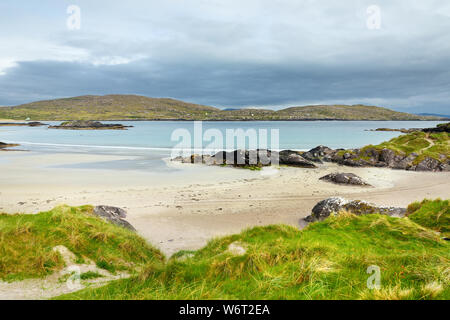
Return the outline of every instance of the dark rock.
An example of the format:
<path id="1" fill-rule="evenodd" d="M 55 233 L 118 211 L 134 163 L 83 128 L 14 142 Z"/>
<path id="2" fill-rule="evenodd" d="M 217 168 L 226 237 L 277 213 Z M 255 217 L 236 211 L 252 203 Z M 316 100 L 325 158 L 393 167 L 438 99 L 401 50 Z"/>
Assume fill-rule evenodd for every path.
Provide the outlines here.
<path id="1" fill-rule="evenodd" d="M 437 127 L 433 128 L 428 128 L 421 130 L 424 132 L 430 133 L 434 133 L 445 132 L 450 133 L 450 122 L 447 123 L 439 124 L 438 123 Z"/>
<path id="2" fill-rule="evenodd" d="M 425 158 L 425 159 L 418 163 L 416 167 L 415 168 L 416 171 L 443 171 L 445 164 L 443 165 L 442 163 L 435 159 L 428 157 Z"/>
<path id="3" fill-rule="evenodd" d="M 303 158 L 307 159 L 307 160 L 315 162 L 322 163 L 322 158 L 332 154 L 335 151 L 325 146 L 321 145 L 301 154 Z"/>
<path id="4" fill-rule="evenodd" d="M 70 121 L 64 122 L 57 126 L 49 126 L 50 129 L 56 129 L 79 130 L 125 130 L 133 126 L 125 126 L 121 124 L 104 124 L 100 122 L 96 121 L 86 121 L 78 120 L 76 121 Z"/>
<path id="5" fill-rule="evenodd" d="M 403 217 L 406 212 L 406 208 L 386 207 L 379 207 L 375 205 L 360 200 L 356 200 L 350 201 L 343 198 L 338 197 L 334 197 L 323 200 L 316 204 L 312 210 L 312 214 L 304 219 L 308 222 L 320 221 L 334 214 L 339 214 L 340 210 L 345 210 L 352 213 L 356 215 L 375 214 L 380 214 L 387 215 L 395 217 Z"/>
<path id="6" fill-rule="evenodd" d="M 19 146 L 19 144 L 11 144 L 0 142 L 0 150 L 7 150 L 7 148 L 10 148 Z"/>
<path id="7" fill-rule="evenodd" d="M 284 150 L 279 152 L 279 164 L 307 168 L 315 168 L 317 167 L 313 162 L 306 159 L 302 157 L 300 152 L 289 150 Z"/>
<path id="8" fill-rule="evenodd" d="M 332 173 L 320 178 L 320 180 L 322 180 L 332 182 L 338 184 L 352 185 L 365 186 L 370 186 L 369 184 L 365 182 L 358 176 L 352 173 Z"/>
<path id="9" fill-rule="evenodd" d="M 114 224 L 128 229 L 133 231 L 137 231 L 136 230 L 130 223 L 125 220 L 126 216 L 126 211 L 120 208 L 108 206 L 102 206 L 96 206 L 94 209 L 94 214 Z"/>

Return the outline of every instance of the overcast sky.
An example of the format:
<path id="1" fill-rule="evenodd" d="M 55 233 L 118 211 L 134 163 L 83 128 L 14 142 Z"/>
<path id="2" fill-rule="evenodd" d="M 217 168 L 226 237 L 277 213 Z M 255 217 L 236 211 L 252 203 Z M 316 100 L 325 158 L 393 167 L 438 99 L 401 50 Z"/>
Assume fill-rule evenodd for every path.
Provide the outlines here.
<path id="1" fill-rule="evenodd" d="M 39 100 L 90 94 L 139 94 L 154 97 L 168 97 L 220 107 L 243 107 L 250 106 L 278 108 L 286 106 L 329 103 L 372 104 L 409 112 L 450 113 L 450 0 L 345 0 L 149 0 L 106 1 L 100 0 L 48 0 L 32 1 L 0 0 L 0 105 L 13 105 Z M 81 11 L 80 29 L 77 29 L 76 17 L 66 12 L 70 5 L 77 5 Z"/>

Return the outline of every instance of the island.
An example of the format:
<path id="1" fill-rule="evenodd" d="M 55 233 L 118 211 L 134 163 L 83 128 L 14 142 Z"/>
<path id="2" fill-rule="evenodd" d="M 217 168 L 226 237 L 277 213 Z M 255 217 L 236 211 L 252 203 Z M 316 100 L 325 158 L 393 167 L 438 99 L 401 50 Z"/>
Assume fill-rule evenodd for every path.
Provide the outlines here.
<path id="1" fill-rule="evenodd" d="M 82 121 L 76 120 L 78 121 L 69 121 L 63 122 L 59 125 L 53 126 L 49 126 L 49 129 L 55 129 L 76 130 L 125 130 L 133 126 L 127 126 L 120 124 L 105 124 L 98 121 Z"/>

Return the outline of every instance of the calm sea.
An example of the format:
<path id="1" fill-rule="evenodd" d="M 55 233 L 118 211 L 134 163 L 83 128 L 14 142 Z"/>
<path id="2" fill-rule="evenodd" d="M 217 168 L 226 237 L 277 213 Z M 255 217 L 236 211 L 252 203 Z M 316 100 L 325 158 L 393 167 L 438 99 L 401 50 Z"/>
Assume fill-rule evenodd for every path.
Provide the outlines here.
<path id="1" fill-rule="evenodd" d="M 0 141 L 21 143 L 23 149 L 39 152 L 50 153 L 86 153 L 137 156 L 141 159 L 158 160 L 170 156 L 172 148 L 177 145 L 180 141 L 172 141 L 173 132 L 189 132 L 193 142 L 194 138 L 194 122 L 174 121 L 138 121 L 136 122 L 122 122 L 135 127 L 126 130 L 84 131 L 62 130 L 49 129 L 45 127 L 0 127 Z M 270 148 L 270 137 L 271 129 L 278 129 L 279 139 L 279 149 L 308 150 L 318 145 L 325 145 L 332 148 L 355 148 L 370 144 L 376 144 L 398 136 L 400 132 L 375 132 L 366 130 L 383 127 L 388 128 L 416 128 L 433 127 L 441 122 L 433 121 L 317 121 L 227 122 L 202 122 L 202 133 L 208 132 L 212 129 L 220 131 L 225 138 L 227 129 L 242 129 L 246 131 L 253 128 L 258 134 L 260 129 L 266 129 L 268 134 L 268 143 Z M 226 142 L 217 141 L 214 147 L 226 149 Z M 233 148 L 244 148 L 242 144 L 234 141 Z M 135 166 L 136 164 L 122 163 L 123 166 Z M 209 142 L 204 142 L 204 148 Z M 55 122 L 46 122 L 50 124 L 55 124 Z"/>

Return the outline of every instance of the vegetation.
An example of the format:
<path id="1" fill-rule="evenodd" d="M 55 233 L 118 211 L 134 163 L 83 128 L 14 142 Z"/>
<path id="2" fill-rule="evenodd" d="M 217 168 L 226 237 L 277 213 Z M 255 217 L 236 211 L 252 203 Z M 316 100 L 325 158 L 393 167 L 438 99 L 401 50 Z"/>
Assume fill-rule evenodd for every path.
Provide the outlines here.
<path id="1" fill-rule="evenodd" d="M 377 214 L 361 216 L 344 213 L 310 225 L 301 232 L 293 227 L 279 225 L 253 228 L 239 234 L 213 240 L 202 250 L 176 253 L 165 265 L 149 264 L 137 277 L 115 281 L 101 288 L 87 289 L 60 297 L 62 299 L 446 299 L 450 298 L 449 275 L 450 244 L 442 239 L 438 233 L 421 225 L 424 220 L 419 218 L 419 212 L 433 211 L 433 216 L 449 205 L 447 201 L 435 200 L 409 206 L 415 210 L 408 218 L 394 218 Z M 367 267 L 376 265 L 381 269 L 381 288 L 369 289 L 367 285 Z"/>
<path id="2" fill-rule="evenodd" d="M 360 157 L 358 158 L 365 160 L 364 155 L 368 155 L 366 151 L 373 149 L 380 151 L 383 149 L 390 149 L 399 154 L 407 156 L 413 153 L 418 154 L 418 157 L 414 159 L 414 164 L 419 163 L 427 157 L 435 159 L 441 162 L 445 162 L 450 159 L 450 144 L 449 133 L 445 132 L 428 133 L 420 131 L 415 132 L 403 135 L 377 145 L 369 145 L 362 148 L 359 153 Z M 352 154 L 352 150 L 341 150 L 338 155 L 342 155 L 348 152 Z"/>
<path id="3" fill-rule="evenodd" d="M 112 272 L 123 270 L 131 273 L 144 265 L 150 265 L 154 263 L 162 263 L 163 257 L 161 253 L 146 243 L 146 241 L 132 232 L 104 221 L 93 214 L 93 209 L 90 205 L 77 208 L 61 206 L 50 211 L 32 215 L 20 214 L 12 215 L 0 214 L 0 279 L 9 281 L 27 278 L 43 277 L 64 267 L 64 261 L 60 255 L 52 249 L 56 246 L 63 245 L 73 252 L 81 264 L 87 259 L 94 261 L 100 267 Z M 92 273 L 86 277 L 93 277 Z"/>
<path id="4" fill-rule="evenodd" d="M 421 202 L 415 202 L 409 205 L 407 209 L 407 213 L 410 219 L 415 222 L 421 225 L 434 230 L 441 233 L 444 237 L 450 238 L 450 207 L 449 200 L 445 200 L 443 201 L 439 199 L 435 200 L 430 200 L 426 199 Z"/>
<path id="5" fill-rule="evenodd" d="M 221 110 L 217 108 L 183 102 L 178 100 L 163 98 L 154 98 L 132 95 L 108 95 L 104 96 L 84 96 L 54 100 L 40 101 L 13 107 L 0 107 L 0 118 L 23 120 L 28 118 L 34 120 L 170 120 L 309 120 L 313 119 L 332 120 L 429 120 L 442 118 L 432 116 L 422 116 L 393 111 L 388 109 L 372 106 L 354 105 L 350 106 L 342 105 L 293 107 L 277 111 L 260 109 L 243 109 Z"/>

